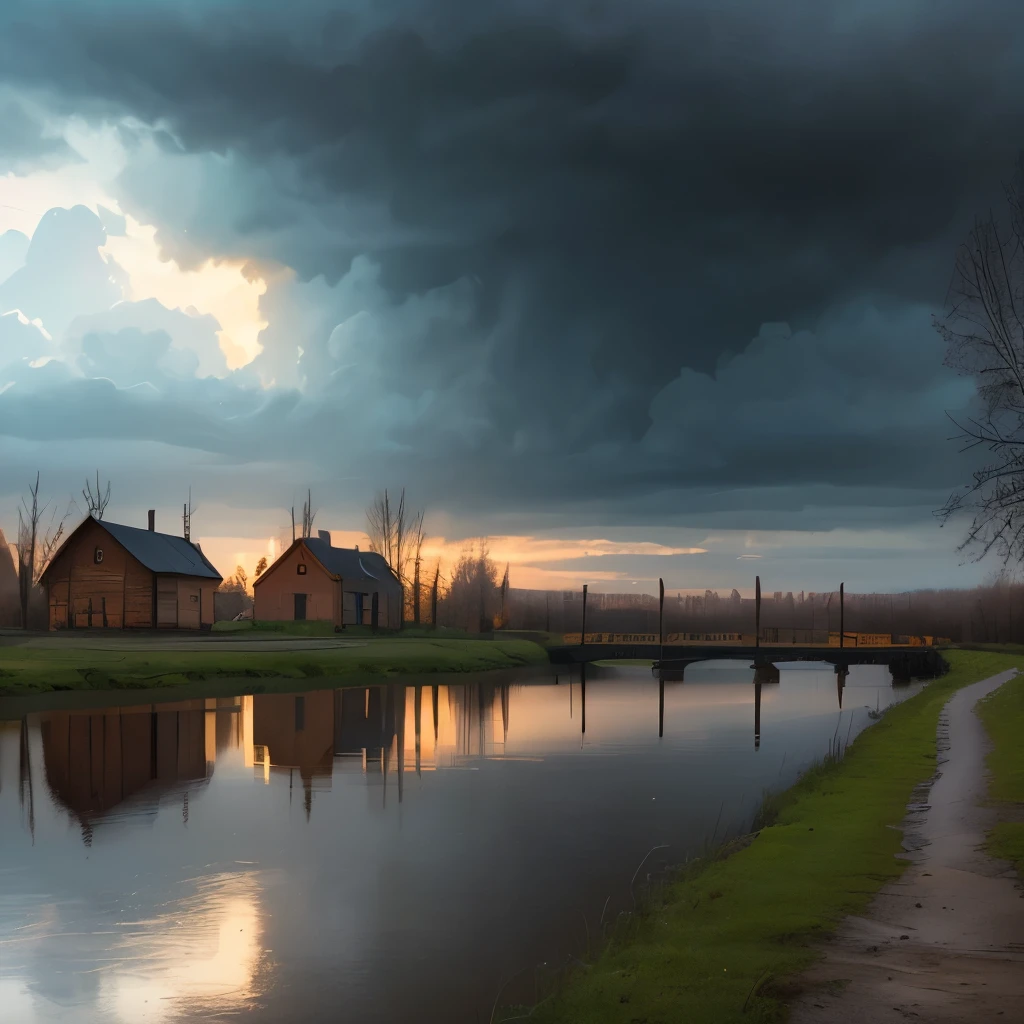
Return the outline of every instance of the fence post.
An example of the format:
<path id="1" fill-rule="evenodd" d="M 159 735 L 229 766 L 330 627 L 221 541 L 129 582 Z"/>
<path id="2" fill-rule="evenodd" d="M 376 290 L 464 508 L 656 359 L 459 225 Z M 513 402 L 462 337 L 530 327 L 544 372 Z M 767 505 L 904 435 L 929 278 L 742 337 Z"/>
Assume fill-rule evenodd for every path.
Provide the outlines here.
<path id="1" fill-rule="evenodd" d="M 663 617 L 664 613 L 664 607 L 665 591 L 663 579 L 659 577 L 659 644 L 660 648 L 659 655 L 660 660 L 664 660 L 664 628 L 663 630 L 664 621 Z"/>
<path id="2" fill-rule="evenodd" d="M 759 648 L 760 644 L 760 616 L 761 594 L 760 579 L 758 574 L 755 579 L 755 648 Z"/>
<path id="3" fill-rule="evenodd" d="M 840 648 L 844 648 L 844 583 L 841 582 L 839 594 L 840 598 L 840 637 L 839 644 Z"/>

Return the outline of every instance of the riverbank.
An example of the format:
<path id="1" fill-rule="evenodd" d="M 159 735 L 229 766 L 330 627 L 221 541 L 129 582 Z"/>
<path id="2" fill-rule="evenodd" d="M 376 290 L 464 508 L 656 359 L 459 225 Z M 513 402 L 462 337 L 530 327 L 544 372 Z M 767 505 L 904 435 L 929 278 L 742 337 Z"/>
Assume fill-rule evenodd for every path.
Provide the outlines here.
<path id="1" fill-rule="evenodd" d="M 899 827 L 914 789 L 934 776 L 937 759 L 936 736 L 940 713 L 950 697 L 963 687 L 1024 663 L 1020 657 L 974 651 L 949 651 L 951 671 L 908 700 L 891 709 L 851 744 L 843 759 L 815 769 L 785 793 L 767 803 L 774 818 L 747 846 L 668 887 L 621 941 L 614 941 L 599 960 L 578 971 L 561 991 L 533 1009 L 531 1020 L 548 1024 L 625 1024 L 684 1019 L 690 1024 L 761 1021 L 765 1023 L 785 1020 L 786 1004 L 797 994 L 790 979 L 821 957 L 821 943 L 846 916 L 862 914 L 875 893 L 903 873 L 908 863 L 899 859 L 902 835 Z"/>
<path id="2" fill-rule="evenodd" d="M 274 681 L 316 680 L 317 686 L 329 681 L 337 685 L 401 675 L 479 672 L 547 663 L 547 654 L 540 646 L 525 640 L 466 640 L 414 638 L 312 639 L 244 636 L 162 637 L 93 635 L 80 637 L 38 637 L 0 647 L 0 695 L 11 696 L 58 691 L 150 690 L 206 683 L 261 680 Z"/>
<path id="3" fill-rule="evenodd" d="M 1005 1018 L 1024 1002 L 1024 910 L 1018 878 L 1010 865 L 985 853 L 985 837 L 997 818 L 988 796 L 985 756 L 989 741 L 976 709 L 980 700 L 999 691 L 1012 676 L 1012 669 L 960 689 L 944 706 L 939 727 L 940 764 L 935 778 L 917 791 L 903 823 L 905 858 L 910 863 L 903 876 L 883 887 L 863 916 L 847 917 L 824 948 L 824 957 L 796 980 L 803 992 L 792 1007 L 791 1024 L 851 1024 L 866 1020 L 887 1024 L 915 1017 L 937 1024 L 968 1024 Z"/>
<path id="4" fill-rule="evenodd" d="M 978 704 L 978 712 L 992 743 L 992 749 L 985 761 L 990 775 L 989 795 L 999 819 L 991 830 L 987 848 L 991 855 L 1013 863 L 1019 875 L 1024 879 L 1024 745 L 1020 742 L 1024 731 L 1024 675 L 1020 675 Z"/>

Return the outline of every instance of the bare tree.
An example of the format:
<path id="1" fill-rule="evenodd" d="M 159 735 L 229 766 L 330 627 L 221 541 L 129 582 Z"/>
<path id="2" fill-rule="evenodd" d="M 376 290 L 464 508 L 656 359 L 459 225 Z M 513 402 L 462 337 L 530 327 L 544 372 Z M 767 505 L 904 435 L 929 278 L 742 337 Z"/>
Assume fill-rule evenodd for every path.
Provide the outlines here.
<path id="1" fill-rule="evenodd" d="M 419 626 L 421 618 L 421 580 L 422 548 L 425 540 L 424 519 L 424 512 L 421 510 L 414 515 L 412 522 L 411 539 L 413 554 L 413 583 L 412 587 L 413 601 L 413 620 L 415 625 Z"/>
<path id="2" fill-rule="evenodd" d="M 311 491 L 308 490 L 306 501 L 303 506 L 302 517 L 302 535 L 303 539 L 312 537 L 313 523 L 315 518 L 316 512 L 312 507 L 311 500 Z"/>
<path id="3" fill-rule="evenodd" d="M 87 514 L 98 521 L 103 519 L 105 510 L 110 500 L 111 484 L 107 482 L 105 490 L 101 488 L 99 470 L 96 474 L 96 489 L 94 494 L 89 480 L 86 481 L 85 488 L 82 493 L 87 505 Z"/>
<path id="4" fill-rule="evenodd" d="M 1022 154 L 1012 183 L 1006 187 L 1007 216 L 1001 221 L 993 215 L 978 220 L 957 252 L 947 314 L 934 323 L 947 345 L 946 364 L 976 379 L 981 412 L 963 422 L 954 421 L 965 450 L 983 446 L 995 455 L 992 461 L 973 473 L 973 482 L 954 492 L 937 514 L 944 526 L 955 514 L 970 513 L 973 523 L 959 549 L 980 560 L 994 550 L 1007 563 L 1024 559 L 1024 158 Z"/>
<path id="5" fill-rule="evenodd" d="M 438 560 L 435 571 L 434 582 L 433 580 L 431 595 L 431 622 L 432 628 L 436 631 L 438 623 L 437 621 L 438 599 L 438 590 L 440 579 L 440 560 Z"/>
<path id="6" fill-rule="evenodd" d="M 55 512 L 51 514 L 50 527 L 41 534 L 41 521 L 48 505 L 39 506 L 40 475 L 38 471 L 35 483 L 29 489 L 30 501 L 23 498 L 19 509 L 17 543 L 19 596 L 22 626 L 28 629 L 30 604 L 33 591 L 58 547 L 70 509 L 57 522 Z"/>

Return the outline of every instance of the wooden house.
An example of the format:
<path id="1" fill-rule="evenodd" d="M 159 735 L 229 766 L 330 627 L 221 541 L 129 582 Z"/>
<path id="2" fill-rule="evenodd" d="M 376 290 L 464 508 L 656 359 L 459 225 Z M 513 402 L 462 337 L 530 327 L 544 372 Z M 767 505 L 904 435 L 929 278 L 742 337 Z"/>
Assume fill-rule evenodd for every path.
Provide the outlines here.
<path id="1" fill-rule="evenodd" d="M 152 628 L 197 629 L 210 626 L 214 620 L 214 593 L 223 578 L 197 546 L 184 538 L 155 532 L 155 513 L 150 510 L 148 530 L 87 518 L 72 532 L 46 568 L 41 581 L 46 590 L 50 628 Z"/>
<path id="2" fill-rule="evenodd" d="M 329 621 L 339 628 L 348 625 L 368 625 L 400 630 L 403 617 L 403 586 L 380 554 L 352 549 L 332 547 L 329 531 L 320 531 L 318 538 L 298 538 L 254 583 L 254 619 L 258 621 L 305 620 Z"/>

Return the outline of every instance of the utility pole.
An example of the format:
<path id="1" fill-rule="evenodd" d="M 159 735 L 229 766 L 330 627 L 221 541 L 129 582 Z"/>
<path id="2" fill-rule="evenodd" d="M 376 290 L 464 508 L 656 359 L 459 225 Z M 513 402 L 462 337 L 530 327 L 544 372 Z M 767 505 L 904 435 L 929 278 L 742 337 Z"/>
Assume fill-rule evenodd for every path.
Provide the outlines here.
<path id="1" fill-rule="evenodd" d="M 583 588 L 582 620 L 581 629 L 581 636 L 580 645 L 583 646 L 585 642 L 586 605 L 587 599 L 588 585 L 584 583 Z"/>
<path id="2" fill-rule="evenodd" d="M 840 599 L 840 635 L 839 644 L 840 648 L 844 648 L 844 585 L 841 581 L 839 593 Z"/>
<path id="3" fill-rule="evenodd" d="M 755 577 L 755 648 L 759 648 L 760 644 L 760 620 L 761 590 L 759 575 Z"/>
<path id="4" fill-rule="evenodd" d="M 663 627 L 664 623 L 663 614 L 664 616 L 664 606 L 665 592 L 663 579 L 659 577 L 659 638 L 660 650 L 659 657 L 663 662 L 664 654 L 664 631 Z"/>

